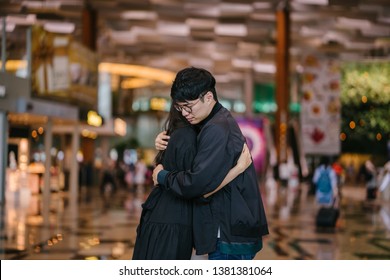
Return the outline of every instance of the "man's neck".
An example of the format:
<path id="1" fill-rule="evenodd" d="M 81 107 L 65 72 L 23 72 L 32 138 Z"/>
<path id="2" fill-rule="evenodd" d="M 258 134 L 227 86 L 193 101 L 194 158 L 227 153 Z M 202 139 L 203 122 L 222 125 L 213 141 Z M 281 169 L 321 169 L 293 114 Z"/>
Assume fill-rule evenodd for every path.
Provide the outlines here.
<path id="1" fill-rule="evenodd" d="M 209 114 L 207 118 L 206 118 L 197 125 L 195 126 L 200 129 L 219 111 L 222 107 L 222 106 L 219 102 L 215 101 Z"/>

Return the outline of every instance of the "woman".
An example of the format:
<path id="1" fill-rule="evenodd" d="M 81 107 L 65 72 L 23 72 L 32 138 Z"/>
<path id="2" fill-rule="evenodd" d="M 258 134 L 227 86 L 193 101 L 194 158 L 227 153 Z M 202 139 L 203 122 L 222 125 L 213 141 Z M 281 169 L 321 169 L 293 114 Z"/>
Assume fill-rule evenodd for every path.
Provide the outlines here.
<path id="1" fill-rule="evenodd" d="M 155 187 L 143 205 L 140 223 L 137 229 L 137 236 L 133 256 L 133 260 L 158 259 L 182 259 L 187 260 L 191 258 L 193 245 L 192 228 L 192 200 L 186 200 L 175 195 L 168 191 L 163 191 L 160 187 Z M 170 135 L 170 143 L 165 151 L 159 151 L 155 160 L 157 164 L 162 163 L 167 170 L 189 170 L 196 152 L 197 132 L 186 120 L 172 105 L 170 111 L 165 127 L 168 135 Z M 244 146 L 243 151 L 238 161 L 236 166 L 231 169 L 221 184 L 212 192 L 204 195 L 204 197 L 199 199 L 207 203 L 207 197 L 227 184 L 246 169 L 252 162 L 248 147 Z"/>

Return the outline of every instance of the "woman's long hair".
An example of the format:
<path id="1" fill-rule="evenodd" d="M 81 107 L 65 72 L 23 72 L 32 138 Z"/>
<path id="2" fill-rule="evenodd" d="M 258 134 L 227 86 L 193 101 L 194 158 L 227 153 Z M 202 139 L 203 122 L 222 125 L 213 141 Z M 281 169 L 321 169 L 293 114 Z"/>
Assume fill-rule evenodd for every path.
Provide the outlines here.
<path id="1" fill-rule="evenodd" d="M 172 102 L 169 114 L 164 124 L 164 130 L 168 131 L 167 132 L 167 135 L 171 135 L 173 131 L 177 129 L 178 128 L 190 125 L 184 117 L 183 117 L 181 112 L 175 109 L 173 105 L 174 105 L 173 100 Z M 165 150 L 161 151 L 159 151 L 155 158 L 155 163 L 156 165 L 162 163 L 162 161 L 164 156 Z"/>

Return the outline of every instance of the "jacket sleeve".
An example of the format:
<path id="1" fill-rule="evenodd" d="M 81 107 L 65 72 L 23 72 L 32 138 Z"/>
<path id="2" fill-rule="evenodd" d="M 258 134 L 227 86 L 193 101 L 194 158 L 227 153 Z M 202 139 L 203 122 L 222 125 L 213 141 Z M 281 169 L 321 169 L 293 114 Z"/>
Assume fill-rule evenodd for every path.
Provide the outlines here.
<path id="1" fill-rule="evenodd" d="M 174 171 L 170 172 L 166 175 L 162 184 L 165 189 L 169 190 L 182 197 L 187 198 L 194 198 L 199 197 L 217 188 L 225 177 L 229 170 L 233 167 L 235 160 L 234 149 L 228 147 L 229 139 L 229 130 L 222 125 L 212 124 L 214 125 L 206 125 L 202 130 L 198 137 L 198 149 L 190 170 L 184 171 Z"/>
<path id="2" fill-rule="evenodd" d="M 314 170 L 314 174 L 312 178 L 312 182 L 315 184 L 317 184 L 318 179 L 319 179 L 320 172 L 319 168 L 320 169 L 319 167 Z"/>

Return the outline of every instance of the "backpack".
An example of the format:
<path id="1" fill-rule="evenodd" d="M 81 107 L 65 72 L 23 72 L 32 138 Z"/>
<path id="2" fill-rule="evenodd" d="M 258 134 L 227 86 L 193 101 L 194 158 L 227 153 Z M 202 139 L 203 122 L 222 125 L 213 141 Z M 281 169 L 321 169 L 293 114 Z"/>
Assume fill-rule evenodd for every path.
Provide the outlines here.
<path id="1" fill-rule="evenodd" d="M 317 182 L 317 190 L 323 193 L 328 193 L 332 191 L 332 187 L 331 182 L 330 175 L 328 170 L 325 169 L 321 171 L 319 178 Z"/>
<path id="2" fill-rule="evenodd" d="M 331 203 L 332 201 L 333 193 L 330 176 L 329 171 L 325 169 L 321 171 L 319 178 L 316 185 L 317 186 L 316 197 L 318 203 L 321 204 L 327 205 Z"/>

